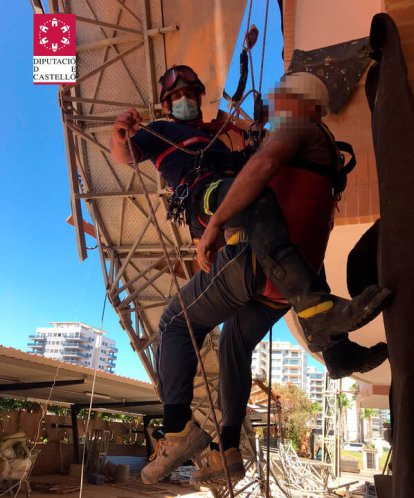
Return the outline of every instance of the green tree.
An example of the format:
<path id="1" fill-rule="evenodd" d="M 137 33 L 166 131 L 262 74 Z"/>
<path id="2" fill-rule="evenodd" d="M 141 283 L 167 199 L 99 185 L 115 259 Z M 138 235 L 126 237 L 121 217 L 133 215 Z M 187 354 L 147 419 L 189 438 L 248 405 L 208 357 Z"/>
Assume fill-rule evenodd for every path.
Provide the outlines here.
<path id="1" fill-rule="evenodd" d="M 307 396 L 305 392 L 294 384 L 289 384 L 285 385 L 275 385 L 273 389 L 281 395 L 282 410 L 281 414 L 282 424 L 282 432 L 284 438 L 292 441 L 293 447 L 297 450 L 301 448 L 302 444 L 306 439 L 308 430 L 309 423 L 315 415 L 315 404 L 312 408 L 312 403 Z"/>
<path id="2" fill-rule="evenodd" d="M 359 387 L 358 383 L 353 383 L 350 389 L 352 393 L 352 399 L 355 403 L 356 410 L 357 426 L 357 441 L 359 442 L 363 442 L 362 432 L 361 427 L 362 423 L 360 402 L 358 396 L 359 391 Z"/>
<path id="3" fill-rule="evenodd" d="M 318 402 L 312 402 L 310 408 L 310 412 L 312 416 L 312 424 L 315 428 L 317 425 L 317 419 L 320 414 L 321 416 L 322 410 L 322 405 Z"/>
<path id="4" fill-rule="evenodd" d="M 351 408 L 352 404 L 352 400 L 349 399 L 346 393 L 340 393 L 338 396 L 338 405 L 340 413 L 341 429 L 341 437 L 342 441 L 349 439 L 348 426 L 348 422 L 347 411 Z"/>
<path id="5" fill-rule="evenodd" d="M 376 409 L 368 408 L 365 408 L 361 409 L 361 415 L 362 419 L 366 420 L 367 426 L 367 441 L 368 443 L 372 443 L 373 438 L 372 423 L 372 417 L 376 416 L 378 411 Z"/>

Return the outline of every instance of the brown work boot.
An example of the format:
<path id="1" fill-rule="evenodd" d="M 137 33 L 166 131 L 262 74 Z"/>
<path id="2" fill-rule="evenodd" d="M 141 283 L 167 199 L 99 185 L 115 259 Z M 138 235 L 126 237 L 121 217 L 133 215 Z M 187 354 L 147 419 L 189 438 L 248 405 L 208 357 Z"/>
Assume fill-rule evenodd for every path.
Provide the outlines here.
<path id="1" fill-rule="evenodd" d="M 208 446 L 211 441 L 211 437 L 208 433 L 201 429 L 197 423 L 190 419 L 187 423 L 183 431 L 176 433 L 166 433 L 164 438 L 158 440 L 155 452 L 150 458 L 150 462 L 141 470 L 141 479 L 146 484 L 152 484 L 163 479 L 170 474 L 175 469 L 186 461 L 192 458 Z"/>
<path id="2" fill-rule="evenodd" d="M 225 485 L 227 482 L 221 454 L 218 450 L 212 449 L 208 454 L 204 465 L 193 473 L 189 482 L 193 484 L 212 483 L 220 485 Z M 237 448 L 229 448 L 224 453 L 230 477 L 232 482 L 237 482 L 245 477 L 245 471 L 241 453 Z"/>

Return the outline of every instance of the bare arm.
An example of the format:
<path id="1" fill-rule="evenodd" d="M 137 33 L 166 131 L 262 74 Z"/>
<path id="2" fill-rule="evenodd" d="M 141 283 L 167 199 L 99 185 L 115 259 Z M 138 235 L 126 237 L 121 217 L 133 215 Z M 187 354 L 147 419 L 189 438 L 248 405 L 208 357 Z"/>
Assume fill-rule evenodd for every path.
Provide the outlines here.
<path id="1" fill-rule="evenodd" d="M 114 160 L 120 163 L 128 164 L 140 158 L 140 151 L 132 144 L 134 149 L 135 157 L 132 159 L 129 149 L 127 139 L 129 137 L 133 137 L 139 128 L 139 123 L 143 120 L 136 109 L 128 109 L 128 110 L 118 115 L 113 126 L 110 144 L 111 154 Z"/>
<path id="2" fill-rule="evenodd" d="M 225 198 L 217 210 L 211 218 L 197 248 L 198 258 L 199 263 L 202 269 L 209 272 L 211 268 L 211 263 L 215 258 L 218 249 L 217 240 L 224 224 L 235 215 L 245 208 L 255 200 L 273 177 L 282 164 L 288 164 L 293 156 L 293 151 L 284 143 L 270 138 L 263 146 L 246 164 L 234 181 Z"/>
<path id="3" fill-rule="evenodd" d="M 270 140 L 249 160 L 234 181 L 225 198 L 208 223 L 222 227 L 228 220 L 241 211 L 255 200 L 278 170 L 281 164 L 286 164 L 290 159 L 290 152 L 287 146 L 282 142 Z"/>

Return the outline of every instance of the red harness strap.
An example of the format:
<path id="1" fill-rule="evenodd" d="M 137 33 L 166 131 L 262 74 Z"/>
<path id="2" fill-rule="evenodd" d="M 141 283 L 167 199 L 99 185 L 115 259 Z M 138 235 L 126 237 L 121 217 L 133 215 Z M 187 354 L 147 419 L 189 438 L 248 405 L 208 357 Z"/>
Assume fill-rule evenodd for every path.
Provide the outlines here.
<path id="1" fill-rule="evenodd" d="M 200 142 L 209 143 L 210 141 L 211 140 L 205 137 L 198 136 L 194 137 L 191 137 L 176 144 L 181 147 L 185 147 L 196 143 L 202 143 Z M 162 161 L 170 154 L 175 151 L 178 150 L 175 146 L 171 146 L 171 147 L 167 149 L 158 157 L 155 166 L 158 171 Z"/>

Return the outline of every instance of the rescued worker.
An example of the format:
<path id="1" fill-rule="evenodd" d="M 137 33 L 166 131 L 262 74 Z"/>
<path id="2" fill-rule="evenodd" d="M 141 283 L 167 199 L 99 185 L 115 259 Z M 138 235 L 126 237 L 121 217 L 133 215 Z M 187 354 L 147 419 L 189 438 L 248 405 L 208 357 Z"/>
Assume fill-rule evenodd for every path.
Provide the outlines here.
<path id="1" fill-rule="evenodd" d="M 276 262 L 283 274 L 285 261 L 292 257 L 296 261 L 298 250 L 292 249 L 291 239 L 310 262 L 316 275 L 321 267 L 332 224 L 335 202 L 330 177 L 310 168 L 293 167 L 298 159 L 306 160 L 308 166 L 317 163 L 329 168 L 334 160 L 331 146 L 320 126 L 322 108 L 318 81 L 308 77 L 294 75 L 286 78 L 275 95 L 275 107 L 280 116 L 290 116 L 268 139 L 237 176 L 224 199 L 213 215 L 200 241 L 199 252 L 201 266 L 207 271 L 200 271 L 180 290 L 198 345 L 201 346 L 208 332 L 216 326 L 223 323 L 219 341 L 219 377 L 220 407 L 222 412 L 221 437 L 229 470 L 232 477 L 239 478 L 245 474 L 239 448 L 240 434 L 251 387 L 251 361 L 253 349 L 268 331 L 290 308 L 283 293 L 271 287 L 261 263 L 256 265 L 256 253 L 262 250 L 262 260 L 271 275 Z M 193 382 L 197 366 L 197 360 L 178 297 L 176 295 L 166 307 L 160 320 L 157 365 L 160 395 L 164 406 L 165 437 L 160 440 L 152 460 L 141 472 L 143 483 L 153 483 L 167 476 L 173 469 L 205 448 L 212 438 L 192 420 L 191 404 L 193 396 Z M 272 239 L 273 235 L 266 232 L 269 220 L 274 215 L 279 218 L 280 212 L 268 213 L 260 195 L 268 184 L 276 191 L 288 229 L 284 235 L 283 258 L 275 259 L 269 248 L 277 247 Z M 254 216 L 247 216 L 246 227 L 251 243 L 239 241 L 236 233 L 216 256 L 217 240 L 227 221 L 254 201 L 257 196 L 259 200 L 254 203 Z M 195 483 L 223 479 L 224 473 L 220 452 L 213 446 L 206 465 L 194 473 L 192 479 Z M 369 354 L 360 355 L 358 367 L 365 368 L 368 356 L 371 361 L 374 355 L 378 364 L 386 358 L 386 353 L 364 348 Z M 331 336 L 324 354 L 349 342 L 347 335 L 337 333 L 337 337 Z M 263 231 L 270 240 L 268 247 L 252 249 L 258 231 Z M 244 190 L 249 182 L 253 187 L 252 199 L 243 189 L 234 198 L 234 192 L 238 183 Z M 307 272 L 303 275 L 297 270 L 298 279 L 306 286 Z M 377 311 L 383 306 L 388 292 L 384 290 Z M 327 296 L 326 284 L 318 280 L 318 287 Z M 324 327 L 323 308 L 318 314 L 320 326 Z M 263 294 L 274 301 L 273 308 L 263 299 Z M 375 286 L 370 289 L 377 296 L 380 288 Z M 344 367 L 349 358 L 340 358 Z M 352 307 L 348 307 L 343 313 L 352 312 Z M 289 267 L 285 272 L 293 271 L 295 267 Z M 330 296 L 332 302 L 340 298 Z"/>
<path id="2" fill-rule="evenodd" d="M 114 159 L 122 163 L 151 159 L 163 179 L 173 190 L 170 206 L 170 217 L 178 221 L 182 220 L 184 210 L 192 235 L 201 235 L 211 215 L 224 198 L 234 179 L 235 170 L 230 151 L 220 139 L 210 143 L 217 130 L 202 122 L 201 97 L 205 92 L 205 87 L 191 67 L 181 65 L 169 68 L 160 79 L 160 99 L 165 109 L 170 113 L 172 120 L 161 120 L 150 123 L 147 127 L 177 145 L 197 152 L 209 146 L 207 151 L 200 158 L 183 151 L 140 126 L 141 118 L 135 109 L 130 109 L 117 117 L 113 126 L 111 141 L 111 152 Z M 389 292 L 377 286 L 369 287 L 351 301 L 329 294 L 317 275 L 321 262 L 312 266 L 302 256 L 296 245 L 291 244 L 282 211 L 271 189 L 257 189 L 257 182 L 249 194 L 240 192 L 240 199 L 250 199 L 238 212 L 239 216 L 228 217 L 225 223 L 219 226 L 209 223 L 209 238 L 214 227 L 216 236 L 222 233 L 223 228 L 249 226 L 248 235 L 253 249 L 264 272 L 297 313 L 310 350 L 315 352 L 325 350 L 330 344 L 332 336 L 357 329 L 379 313 Z M 315 137 L 308 133 L 306 141 L 315 140 L 314 162 L 323 164 L 327 171 L 327 176 L 319 175 L 321 181 L 332 188 L 331 176 L 338 166 L 338 157 L 333 140 L 323 128 L 318 128 Z M 327 90 L 319 79 L 307 73 L 298 73 L 294 79 L 306 81 L 316 79 L 323 88 L 317 86 L 312 90 L 318 93 L 315 109 L 325 109 L 327 105 Z M 317 224 L 307 229 L 323 245 L 329 234 L 330 224 L 319 220 Z M 327 204 L 335 202 L 327 193 L 325 202 L 315 201 L 321 209 L 326 209 Z M 135 157 L 131 157 L 128 142 L 128 136 L 132 141 Z M 306 210 L 307 206 L 303 203 L 299 209 Z M 319 104 L 321 97 L 326 101 L 323 105 Z M 311 163 L 305 154 L 303 161 Z M 293 148 L 290 142 L 286 147 Z M 208 267 L 203 259 L 204 268 Z"/>

